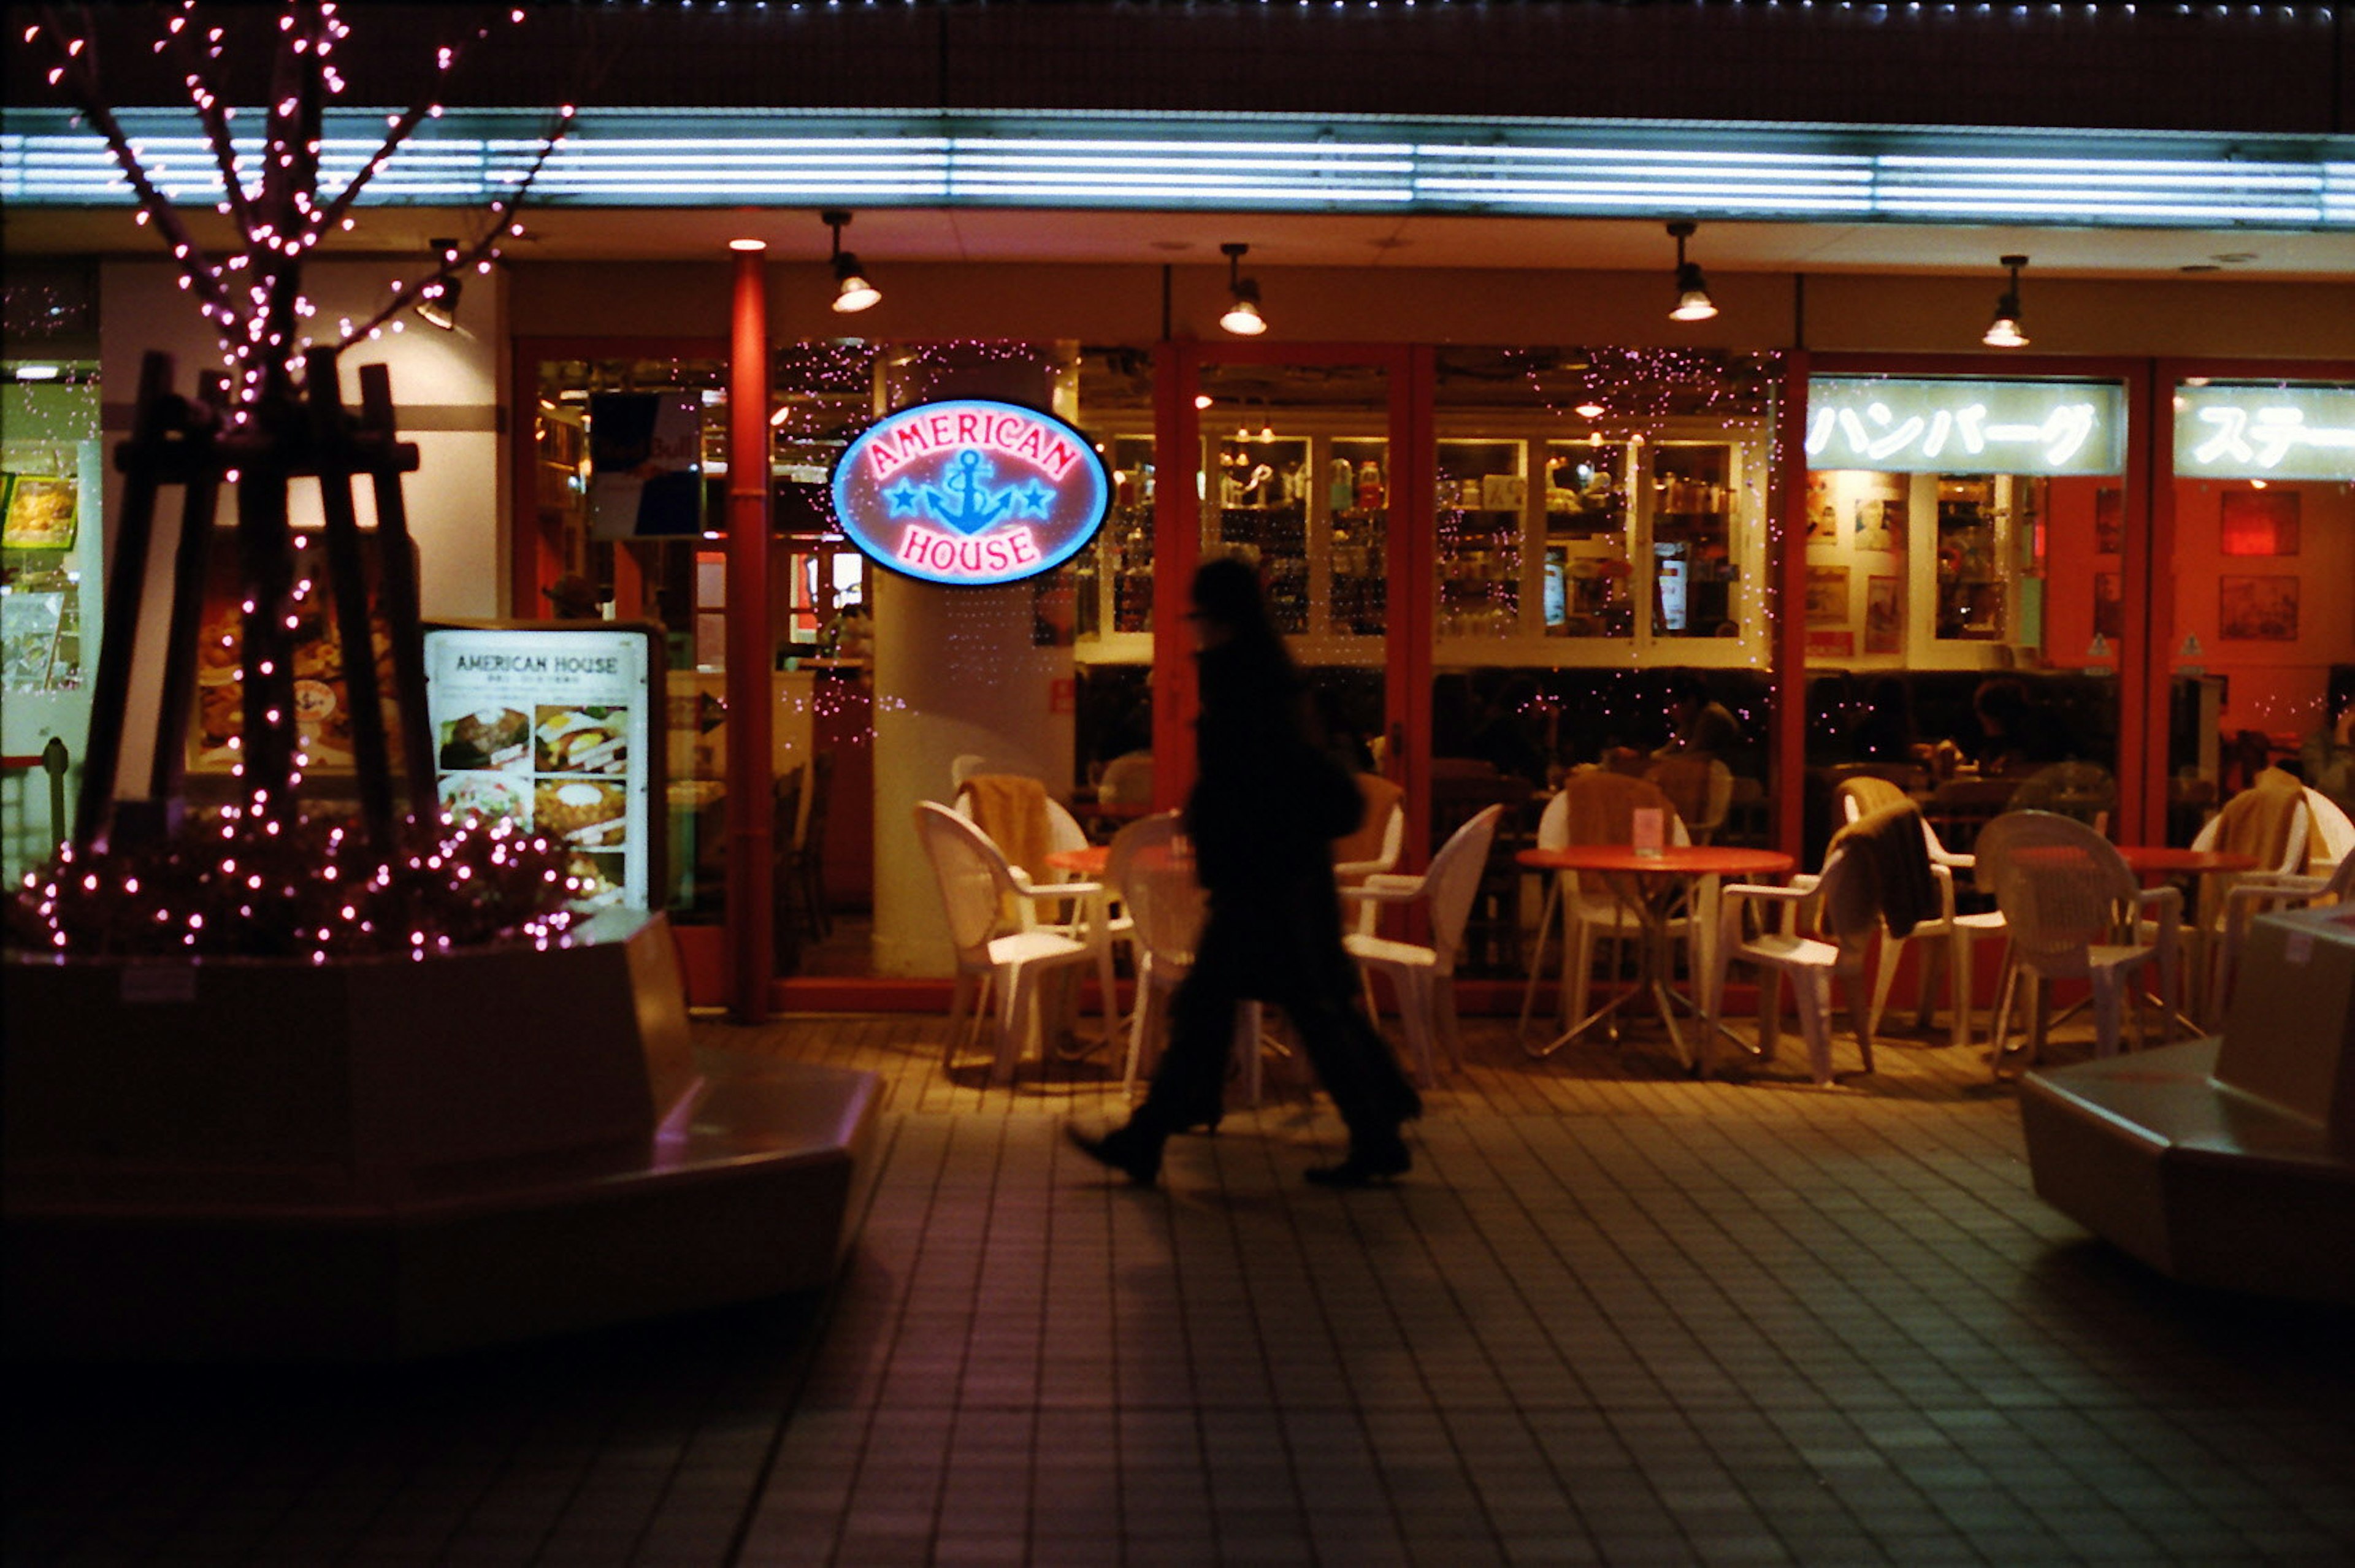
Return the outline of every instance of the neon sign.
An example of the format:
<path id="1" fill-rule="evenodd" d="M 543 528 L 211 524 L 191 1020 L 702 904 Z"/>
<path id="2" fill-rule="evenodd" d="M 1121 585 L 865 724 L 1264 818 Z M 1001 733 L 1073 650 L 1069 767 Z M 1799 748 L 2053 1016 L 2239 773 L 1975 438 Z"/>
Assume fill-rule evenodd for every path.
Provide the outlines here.
<path id="1" fill-rule="evenodd" d="M 2026 475 L 2116 474 L 2123 468 L 2123 394 L 2116 384 L 1815 378 L 1809 383 L 1806 449 L 1810 468 L 1917 472 L 1998 472 Z"/>
<path id="2" fill-rule="evenodd" d="M 832 491 L 837 517 L 850 540 L 873 560 L 908 576 L 945 584 L 974 586 L 1018 581 L 1051 570 L 1087 545 L 1106 516 L 1112 491 L 1107 467 L 1086 437 L 1059 418 L 1018 405 L 982 400 L 956 400 L 912 406 L 879 420 L 847 448 L 834 467 Z"/>
<path id="3" fill-rule="evenodd" d="M 2176 392 L 2175 464 L 2179 475 L 2226 478 L 2276 478 L 2287 480 L 2355 480 L 2355 386 L 2259 387 L 2184 384 Z"/>

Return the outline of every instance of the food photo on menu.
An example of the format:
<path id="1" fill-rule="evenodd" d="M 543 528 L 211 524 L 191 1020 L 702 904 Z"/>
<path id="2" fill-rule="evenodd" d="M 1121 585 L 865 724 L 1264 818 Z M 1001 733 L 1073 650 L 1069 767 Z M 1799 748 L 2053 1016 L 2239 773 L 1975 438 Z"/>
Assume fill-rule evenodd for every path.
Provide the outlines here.
<path id="1" fill-rule="evenodd" d="M 537 723 L 533 731 L 536 772 L 623 775 L 628 769 L 627 708 L 588 704 L 583 706 L 541 706 L 536 709 Z"/>
<path id="2" fill-rule="evenodd" d="M 478 709 L 441 724 L 438 766 L 445 771 L 528 769 L 531 760 L 530 745 L 531 720 L 525 712 L 501 706 Z"/>
<path id="3" fill-rule="evenodd" d="M 564 842 L 572 848 L 586 850 L 619 850 L 626 840 L 626 792 L 621 784 L 560 779 L 541 779 L 534 791 L 532 827 L 536 831 Z"/>
<path id="4" fill-rule="evenodd" d="M 589 907 L 596 907 L 619 901 L 623 897 L 625 874 L 624 855 L 619 852 L 606 853 L 576 852 L 568 857 L 568 874 L 581 880 L 581 885 L 575 893 L 574 903 Z"/>
<path id="5" fill-rule="evenodd" d="M 446 774 L 439 782 L 439 793 L 442 805 L 453 819 L 479 818 L 485 821 L 510 820 L 526 828 L 531 826 L 530 784 L 528 780 L 497 773 L 461 773 Z"/>

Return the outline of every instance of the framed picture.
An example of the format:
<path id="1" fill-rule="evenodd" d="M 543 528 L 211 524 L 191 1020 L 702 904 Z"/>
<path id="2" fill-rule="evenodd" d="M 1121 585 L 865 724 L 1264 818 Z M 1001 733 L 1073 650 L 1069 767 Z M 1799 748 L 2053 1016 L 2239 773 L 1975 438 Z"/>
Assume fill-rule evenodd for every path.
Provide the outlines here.
<path id="1" fill-rule="evenodd" d="M 1864 636 L 1864 651 L 1868 654 L 1888 654 L 1901 651 L 1902 634 L 1901 601 L 1901 579 L 1894 575 L 1875 575 L 1869 577 Z"/>
<path id="2" fill-rule="evenodd" d="M 1849 569 L 1844 566 L 1818 566 L 1811 564 L 1806 568 L 1805 618 L 1807 625 L 1838 625 L 1848 624 L 1850 618 L 1849 594 Z"/>
<path id="3" fill-rule="evenodd" d="M 1903 499 L 1872 498 L 1858 501 L 1853 512 L 1852 542 L 1856 550 L 1891 552 L 1902 549 L 1906 534 L 1908 517 L 1907 502 Z"/>
<path id="4" fill-rule="evenodd" d="M 2100 554 L 2117 555 L 2122 551 L 2123 510 L 2123 492 L 2120 486 L 2105 485 L 2096 491 L 2094 511 L 2095 551 Z"/>
<path id="5" fill-rule="evenodd" d="M 2108 639 L 2115 645 L 2122 636 L 2123 625 L 2122 575 L 2116 572 L 2096 572 L 2094 576 L 2093 625 L 2094 633 Z"/>
<path id="6" fill-rule="evenodd" d="M 10 549 L 64 550 L 74 546 L 77 529 L 77 482 L 69 477 L 17 474 L 5 478 L 5 525 L 0 525 L 0 543 Z"/>
<path id="7" fill-rule="evenodd" d="M 1807 475 L 1806 507 L 1806 539 L 1811 544 L 1838 542 L 1839 535 L 1837 505 L 1833 496 L 1832 475 L 1826 472 L 1812 472 Z"/>
<path id="8" fill-rule="evenodd" d="M 2219 539 L 2221 553 L 2227 556 L 2285 557 L 2299 554 L 2300 493 L 2295 490 L 2268 489 L 2228 492 L 2222 498 Z"/>
<path id="9" fill-rule="evenodd" d="M 2298 637 L 2299 580 L 2296 575 L 2223 575 L 2220 579 L 2219 637 L 2223 639 L 2295 642 Z"/>

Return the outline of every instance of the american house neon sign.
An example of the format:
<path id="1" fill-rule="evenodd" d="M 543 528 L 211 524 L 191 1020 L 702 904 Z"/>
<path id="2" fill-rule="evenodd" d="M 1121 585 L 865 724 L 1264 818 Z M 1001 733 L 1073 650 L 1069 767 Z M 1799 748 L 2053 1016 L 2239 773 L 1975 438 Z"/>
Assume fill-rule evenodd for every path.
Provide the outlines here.
<path id="1" fill-rule="evenodd" d="M 905 575 L 946 585 L 982 586 L 1017 581 L 1049 571 L 1092 540 L 1107 513 L 1112 489 L 1106 465 L 1086 437 L 1059 418 L 1017 405 L 984 400 L 955 400 L 912 406 L 882 419 L 854 441 L 836 464 L 831 485 L 837 516 L 847 538 L 870 559 Z"/>

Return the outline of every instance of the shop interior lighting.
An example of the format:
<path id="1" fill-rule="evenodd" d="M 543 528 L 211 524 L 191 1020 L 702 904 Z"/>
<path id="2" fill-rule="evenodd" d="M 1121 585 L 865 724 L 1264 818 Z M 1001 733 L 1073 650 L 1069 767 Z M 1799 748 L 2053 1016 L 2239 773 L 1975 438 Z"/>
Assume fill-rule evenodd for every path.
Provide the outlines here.
<path id="1" fill-rule="evenodd" d="M 1686 259 L 1685 241 L 1695 233 L 1697 226 L 1691 220 L 1670 222 L 1666 228 L 1677 244 L 1676 306 L 1669 314 L 1671 319 L 1683 322 L 1695 322 L 1714 318 L 1720 313 L 1710 297 L 1700 266 Z"/>
<path id="2" fill-rule="evenodd" d="M 1221 245 L 1221 251 L 1230 260 L 1230 303 L 1220 322 L 1223 329 L 1237 336 L 1255 336 L 1264 333 L 1267 325 L 1262 312 L 1256 281 L 1240 276 L 1240 261 L 1249 250 L 1248 244 L 1229 242 Z"/>
<path id="3" fill-rule="evenodd" d="M 764 252 L 767 248 L 765 240 L 751 238 L 739 238 L 729 241 L 728 248 L 730 251 L 751 253 Z"/>
<path id="4" fill-rule="evenodd" d="M 865 311 L 879 302 L 882 294 L 865 276 L 856 254 L 842 250 L 841 231 L 853 219 L 848 210 L 832 209 L 820 214 L 832 231 L 831 264 L 836 281 L 836 292 L 831 307 L 837 313 L 848 314 Z"/>
<path id="5" fill-rule="evenodd" d="M 2024 254 L 2009 254 L 1999 258 L 2000 264 L 2009 270 L 2009 285 L 1998 300 L 1993 319 L 1983 336 L 1982 342 L 1992 347 L 2013 348 L 2028 346 L 2030 340 L 2022 329 L 2019 293 L 2019 273 L 2030 259 Z"/>
<path id="6" fill-rule="evenodd" d="M 461 293 L 461 280 L 454 274 L 424 285 L 413 308 L 416 315 L 432 325 L 444 331 L 453 331 Z M 459 254 L 459 243 L 455 239 L 437 238 L 430 241 L 437 259 L 445 266 L 453 265 Z"/>

